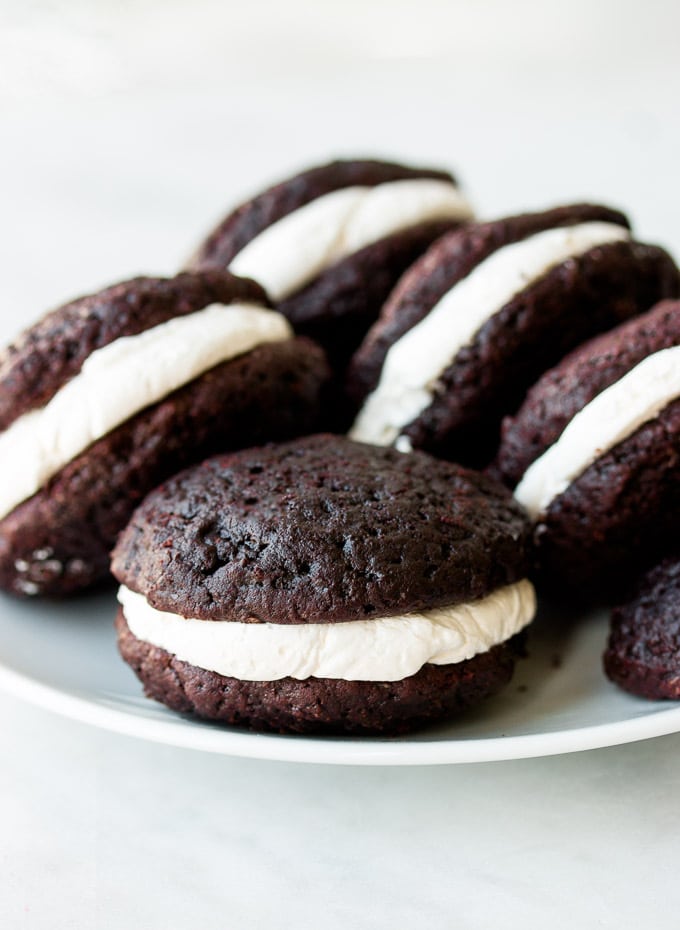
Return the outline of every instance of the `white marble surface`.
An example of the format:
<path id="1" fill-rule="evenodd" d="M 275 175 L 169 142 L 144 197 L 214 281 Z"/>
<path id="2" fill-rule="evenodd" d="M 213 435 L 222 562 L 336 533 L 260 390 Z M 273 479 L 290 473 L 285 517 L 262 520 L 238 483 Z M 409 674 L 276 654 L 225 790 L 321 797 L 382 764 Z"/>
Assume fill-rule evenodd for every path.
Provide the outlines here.
<path id="1" fill-rule="evenodd" d="M 0 4 L 0 251 L 0 337 L 8 336 L 49 306 L 104 283 L 141 271 L 171 272 L 228 204 L 298 165 L 334 155 L 363 151 L 454 166 L 484 215 L 584 197 L 610 201 L 631 211 L 641 235 L 680 249 L 678 12 L 674 2 L 490 2 L 273 2 L 228 3 L 149 0 L 137 3 L 7 2 Z M 130 930 L 280 926 L 367 927 L 651 927 L 680 904 L 673 868 L 679 848 L 677 786 L 680 736 L 578 755 L 522 762 L 426 769 L 345 769 L 232 760 L 135 741 L 57 718 L 0 694 L 0 927 L 37 929 Z"/>
<path id="2" fill-rule="evenodd" d="M 6 699 L 0 705 L 4 750 L 0 778 L 2 838 L 0 846 L 0 925 L 12 928 L 120 930 L 158 928 L 360 927 L 375 930 L 391 927 L 554 927 L 654 927 L 654 918 L 677 910 L 680 900 L 675 876 L 680 822 L 676 795 L 680 736 L 595 752 L 523 762 L 407 769 L 334 768 L 233 760 L 139 742 L 59 720 Z"/>

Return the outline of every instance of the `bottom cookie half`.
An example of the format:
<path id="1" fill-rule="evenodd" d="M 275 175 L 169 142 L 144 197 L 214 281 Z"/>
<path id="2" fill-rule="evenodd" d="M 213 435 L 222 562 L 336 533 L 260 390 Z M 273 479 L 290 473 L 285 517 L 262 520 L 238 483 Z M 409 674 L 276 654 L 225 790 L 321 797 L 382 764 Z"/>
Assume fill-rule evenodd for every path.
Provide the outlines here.
<path id="1" fill-rule="evenodd" d="M 136 638 L 129 629 L 123 614 L 120 610 L 116 620 L 119 649 L 124 660 L 131 666 L 142 683 L 147 695 L 176 711 L 231 725 L 272 732 L 363 735 L 396 735 L 448 718 L 496 693 L 510 681 L 523 641 L 522 634 L 466 661 L 449 665 L 425 665 L 413 676 L 394 682 L 353 681 L 311 678 L 303 680 L 288 678 L 267 682 L 239 680 L 198 668 L 180 660 L 164 650 Z"/>

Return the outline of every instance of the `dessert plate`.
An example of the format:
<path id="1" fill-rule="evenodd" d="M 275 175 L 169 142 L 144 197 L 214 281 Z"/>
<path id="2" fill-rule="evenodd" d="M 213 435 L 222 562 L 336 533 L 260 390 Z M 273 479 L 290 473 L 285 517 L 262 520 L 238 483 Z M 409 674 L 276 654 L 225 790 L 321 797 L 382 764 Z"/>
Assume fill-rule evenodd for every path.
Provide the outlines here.
<path id="1" fill-rule="evenodd" d="M 112 623 L 116 608 L 113 590 L 57 604 L 0 599 L 0 687 L 35 704 L 77 720 L 133 736 L 189 748 L 237 756 L 297 762 L 374 765 L 416 765 L 489 761 L 541 756 L 613 745 L 680 731 L 680 705 L 640 700 L 619 691 L 605 679 L 599 662 L 608 627 L 605 613 L 575 618 L 559 608 L 543 606 L 530 632 L 529 657 L 519 663 L 512 684 L 499 696 L 454 722 L 398 739 L 320 738 L 255 734 L 178 716 L 144 697 L 136 677 L 118 656 Z"/>

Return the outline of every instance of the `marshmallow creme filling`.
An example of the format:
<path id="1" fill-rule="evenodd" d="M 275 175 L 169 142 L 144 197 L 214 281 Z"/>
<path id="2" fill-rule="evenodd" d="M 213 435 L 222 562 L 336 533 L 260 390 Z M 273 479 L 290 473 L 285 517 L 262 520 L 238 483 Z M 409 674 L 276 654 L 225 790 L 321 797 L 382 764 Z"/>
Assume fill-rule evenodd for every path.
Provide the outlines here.
<path id="1" fill-rule="evenodd" d="M 680 396 L 680 346 L 674 346 L 649 355 L 618 380 L 599 394 L 574 416 L 555 443 L 528 468 L 514 493 L 515 498 L 526 508 L 534 520 L 542 516 L 557 497 L 597 459 L 626 439 L 645 423 L 653 419 L 669 404 Z"/>
<path id="2" fill-rule="evenodd" d="M 191 665 L 241 680 L 270 681 L 288 677 L 297 679 L 316 678 L 373 681 L 398 681 L 415 674 L 424 664 L 446 665 L 464 661 L 509 639 L 528 625 L 533 618 L 536 606 L 534 588 L 528 580 L 521 580 L 474 602 L 398 616 L 334 623 L 279 624 L 199 620 L 157 610 L 142 595 L 122 586 L 118 596 L 129 629 L 137 639 L 161 648 Z"/>
<path id="3" fill-rule="evenodd" d="M 373 187 L 359 186 L 346 187 L 318 197 L 272 224 L 245 245 L 229 264 L 229 270 L 238 275 L 253 278 L 261 283 L 275 302 L 281 301 L 306 285 L 327 268 L 356 252 L 386 237 L 422 223 L 445 220 L 462 221 L 472 218 L 472 208 L 455 185 L 443 180 L 417 178 L 383 183 Z"/>
<path id="4" fill-rule="evenodd" d="M 91 353 L 78 373 L 59 390 L 45 406 L 22 415 L 0 434 L 0 518 L 4 517 L 19 504 L 34 494 L 56 473 L 95 442 L 148 406 L 157 402 L 219 364 L 246 353 L 262 344 L 292 338 L 292 328 L 281 314 L 255 305 L 234 303 L 227 305 L 214 304 L 196 312 L 172 319 L 134 336 L 122 337 Z"/>

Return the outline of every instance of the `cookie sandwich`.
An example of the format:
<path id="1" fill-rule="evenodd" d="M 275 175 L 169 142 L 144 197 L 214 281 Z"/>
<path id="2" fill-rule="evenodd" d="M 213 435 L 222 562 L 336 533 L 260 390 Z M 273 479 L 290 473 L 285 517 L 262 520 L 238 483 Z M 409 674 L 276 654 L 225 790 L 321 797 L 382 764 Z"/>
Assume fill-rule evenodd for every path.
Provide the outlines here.
<path id="1" fill-rule="evenodd" d="M 647 563 L 655 550 L 668 551 L 675 537 L 680 508 L 680 301 L 663 301 L 647 313 L 581 346 L 536 382 L 517 414 L 504 422 L 502 442 L 493 469 L 507 483 L 534 520 L 538 566 L 543 582 L 562 595 L 593 597 L 620 596 L 621 586 Z"/>
<path id="2" fill-rule="evenodd" d="M 0 355 L 0 587 L 19 595 L 63 595 L 92 584 L 108 575 L 109 554 L 118 534 L 143 496 L 171 474 L 210 453 L 309 431 L 318 416 L 319 394 L 328 370 L 321 350 L 310 342 L 295 338 L 286 318 L 269 308 L 261 286 L 225 272 L 184 273 L 172 279 L 140 278 L 121 283 L 56 309 L 27 330 Z"/>
<path id="3" fill-rule="evenodd" d="M 635 695 L 650 699 L 680 699 L 680 559 L 676 554 L 665 559 L 645 574 L 631 598 L 612 611 L 610 636 L 604 656 L 604 668 L 608 677 L 621 688 Z"/>
<path id="4" fill-rule="evenodd" d="M 498 447 L 500 419 L 516 410 L 529 387 L 549 368 L 580 342 L 649 308 L 658 299 L 679 294 L 680 280 L 674 262 L 662 249 L 632 241 L 628 220 L 620 213 L 603 206 L 578 204 L 486 223 L 471 224 L 438 240 L 402 278 L 350 364 L 346 386 L 359 411 L 349 434 L 355 439 L 403 449 L 422 448 L 436 455 L 479 467 L 487 464 Z"/>
<path id="5" fill-rule="evenodd" d="M 315 167 L 269 188 L 230 213 L 201 245 L 190 263 L 191 268 L 225 267 L 237 274 L 253 278 L 263 285 L 279 310 L 290 320 L 297 332 L 311 337 L 324 346 L 334 366 L 341 368 L 363 337 L 399 276 L 438 236 L 472 217 L 472 210 L 449 172 L 408 167 L 383 161 L 348 160 Z"/>
<path id="6" fill-rule="evenodd" d="M 291 442 L 215 457 L 172 478 L 145 499 L 121 535 L 113 554 L 112 570 L 120 585 L 117 625 L 120 652 L 142 681 L 146 694 L 174 710 L 233 725 L 284 732 L 392 734 L 448 717 L 498 691 L 511 678 L 521 632 L 535 614 L 534 591 L 527 577 L 530 529 L 523 511 L 501 485 L 487 477 L 417 452 L 410 456 L 328 435 L 318 435 Z"/>

